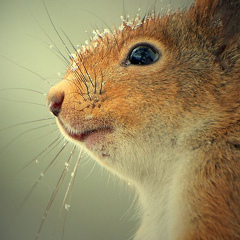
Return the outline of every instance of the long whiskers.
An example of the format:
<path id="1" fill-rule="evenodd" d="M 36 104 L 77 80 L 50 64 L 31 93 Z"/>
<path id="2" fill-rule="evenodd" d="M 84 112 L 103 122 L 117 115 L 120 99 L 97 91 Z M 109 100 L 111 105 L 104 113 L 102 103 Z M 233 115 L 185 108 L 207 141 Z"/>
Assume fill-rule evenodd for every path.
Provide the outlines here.
<path id="1" fill-rule="evenodd" d="M 68 40 L 74 50 L 81 62 L 82 66 L 83 66 L 89 80 L 93 87 L 94 87 L 94 85 L 90 76 L 88 72 L 81 56 L 77 49 L 75 47 L 70 39 L 64 31 L 62 29 L 63 33 Z M 86 80 L 86 79 L 83 72 L 79 69 L 83 78 Z M 75 59 L 72 60 L 75 61 Z"/>
<path id="2" fill-rule="evenodd" d="M 85 102 L 87 100 L 84 96 L 85 93 L 83 93 L 81 87 L 80 89 L 81 84 L 78 80 L 79 86 L 74 80 L 66 78 L 64 79 L 66 80 L 70 83 L 74 84 L 77 88 L 77 89 L 80 91 L 75 94 L 80 94 L 81 96 L 84 100 Z M 89 98 L 90 97 L 89 94 L 89 92 L 87 92 L 86 94 Z M 87 90 L 88 91 L 88 87 Z"/>
<path id="3" fill-rule="evenodd" d="M 43 32 L 45 34 L 52 44 L 53 45 L 50 45 L 50 49 L 51 49 L 55 50 L 58 55 L 56 56 L 60 56 L 63 61 L 64 65 L 66 66 L 70 65 L 70 64 L 69 60 L 65 57 L 57 46 L 49 35 L 44 29 L 34 16 L 34 15 L 31 16 L 34 18 L 35 22 L 36 22 Z M 47 12 L 47 9 L 45 5 L 45 9 Z M 45 4 L 43 0 L 44 6 Z M 49 44 L 47 44 L 48 45 L 49 47 Z M 47 13 L 48 15 L 48 12 Z"/>
<path id="4" fill-rule="evenodd" d="M 16 136 L 13 140 L 9 142 L 1 149 L 0 148 L 0 153 L 1 153 L 14 142 L 18 139 L 24 135 L 25 135 L 30 132 L 34 132 L 33 131 L 48 127 L 57 124 L 55 123 L 56 122 L 44 125 L 29 129 L 28 130 L 23 132 Z"/>
<path id="5" fill-rule="evenodd" d="M 79 166 L 82 155 L 82 149 L 81 149 L 78 157 L 73 170 L 71 174 L 71 177 L 66 190 L 65 193 L 64 198 L 63 198 L 61 207 L 59 210 L 58 216 L 56 220 L 54 231 L 51 237 L 52 240 L 57 230 L 58 222 L 59 219 L 63 209 L 65 207 L 66 211 L 67 209 L 65 216 L 64 221 L 66 221 L 68 211 L 70 207 L 70 202 L 73 190 L 74 183 L 77 175 L 78 166 Z M 63 172 L 65 176 L 71 163 L 71 161 L 72 157 L 75 152 L 76 148 L 76 146 L 75 146 L 70 156 L 68 161 L 66 162 L 64 171 Z M 62 236 L 62 240 L 64 236 L 64 232 L 63 232 Z M 63 227 L 63 231 L 66 228 L 64 227 Z"/>
<path id="6" fill-rule="evenodd" d="M 60 40 L 67 51 L 69 54 L 70 52 L 69 50 L 63 39 L 59 33 L 50 15 L 44 0 L 42 0 L 45 10 L 48 16 L 48 18 L 55 32 Z M 70 65 L 70 62 L 64 57 L 64 60 L 65 58 Z M 57 46 L 53 43 L 55 47 Z M 61 55 L 63 56 L 62 53 Z"/>
<path id="7" fill-rule="evenodd" d="M 44 81 L 46 83 L 51 86 L 53 86 L 53 84 L 47 80 L 47 79 L 43 77 L 39 74 L 28 68 L 22 65 L 15 62 L 8 58 L 4 56 L 0 55 L 1 57 L 17 66 L 33 74 Z"/>
<path id="8" fill-rule="evenodd" d="M 113 31 L 105 21 L 102 20 L 104 19 L 102 19 L 98 16 L 90 11 L 89 11 L 85 9 L 83 10 L 89 13 L 99 19 L 107 28 L 108 30 L 109 28 L 109 30 L 112 35 L 117 46 L 119 53 L 120 51 L 120 47 L 117 39 Z"/>
<path id="9" fill-rule="evenodd" d="M 45 176 L 47 172 L 54 163 L 60 156 L 64 150 L 66 146 L 66 144 L 64 144 L 64 145 L 53 159 L 45 169 L 40 175 L 34 184 L 30 189 L 25 197 L 22 202 L 18 209 L 15 213 L 15 216 L 17 216 L 23 207 L 29 199 L 33 192 L 41 181 L 44 176 Z M 57 138 L 44 150 L 28 163 L 16 172 L 15 171 L 14 176 L 26 168 L 31 164 L 36 161 L 39 157 L 49 149 L 51 148 L 54 149 L 61 143 L 61 139 Z"/>
<path id="10" fill-rule="evenodd" d="M 48 117 L 46 118 L 40 119 L 29 121 L 19 123 L 9 126 L 5 128 L 0 129 L 0 132 L 3 131 L 19 126 L 26 125 L 32 123 L 40 122 L 54 119 L 54 117 Z"/>
<path id="11" fill-rule="evenodd" d="M 43 92 L 41 92 L 38 90 L 31 89 L 25 88 L 2 88 L 4 89 L 0 89 L 0 91 L 5 91 L 18 90 L 19 92 L 19 90 L 23 91 L 27 91 L 39 94 L 45 96 L 47 96 L 47 94 Z"/>
<path id="12" fill-rule="evenodd" d="M 55 32 L 65 48 L 69 56 L 71 55 L 71 52 L 65 42 L 61 36 L 54 23 L 50 15 L 46 5 L 44 1 L 44 0 L 43 1 L 44 7 L 47 14 L 50 22 Z M 85 86 L 87 90 L 87 94 L 90 99 L 91 99 L 91 97 L 89 93 L 89 89 L 87 83 L 86 84 L 86 79 L 83 73 L 81 73 L 82 76 L 80 77 Z M 91 79 L 88 73 L 86 69 L 85 69 L 87 74 L 89 78 L 90 79 Z M 78 74 L 77 72 L 78 76 L 80 76 L 79 73 Z M 91 81 L 93 80 L 89 80 Z"/>
<path id="13" fill-rule="evenodd" d="M 78 167 L 79 167 L 81 158 L 82 156 L 82 149 L 80 152 L 77 160 L 73 171 L 71 175 L 71 178 L 72 184 L 70 184 L 71 188 L 70 190 L 70 194 L 68 200 L 69 204 L 70 202 L 72 197 L 73 189 L 74 184 L 76 179 Z M 66 211 L 67 210 L 65 214 L 63 227 L 62 236 L 62 240 L 64 239 L 64 234 L 66 222 L 67 217 L 69 208 L 70 205 L 67 205 Z"/>
<path id="14" fill-rule="evenodd" d="M 42 229 L 44 225 L 45 220 L 49 213 L 49 211 L 59 191 L 64 179 L 65 179 L 66 173 L 68 172 L 69 166 L 71 163 L 71 162 L 76 150 L 76 146 L 74 146 L 74 147 L 66 163 L 65 162 L 65 167 L 62 173 L 54 190 L 46 208 L 39 227 L 35 240 L 38 240 Z M 58 157 L 61 152 L 62 152 L 66 145 L 63 146 L 63 147 L 56 156 L 45 170 L 44 175 L 48 169 Z M 56 226 L 55 227 L 56 229 Z"/>
<path id="15" fill-rule="evenodd" d="M 38 163 L 40 158 L 44 153 L 48 153 L 48 154 L 54 149 L 55 149 L 60 142 L 59 143 L 59 138 L 58 136 L 55 140 L 50 143 L 47 147 L 31 160 L 26 164 L 22 167 L 16 171 L 10 176 L 6 179 L 3 180 L 2 183 L 7 181 L 7 180 L 11 179 L 20 173 L 34 163 Z M 48 151 L 49 150 L 51 151 Z"/>
<path id="16" fill-rule="evenodd" d="M 32 102 L 28 101 L 18 100 L 9 99 L 9 98 L 0 97 L 0 99 L 5 100 L 10 102 L 14 102 L 28 104 L 40 106 L 45 107 L 47 106 L 44 104 Z"/>

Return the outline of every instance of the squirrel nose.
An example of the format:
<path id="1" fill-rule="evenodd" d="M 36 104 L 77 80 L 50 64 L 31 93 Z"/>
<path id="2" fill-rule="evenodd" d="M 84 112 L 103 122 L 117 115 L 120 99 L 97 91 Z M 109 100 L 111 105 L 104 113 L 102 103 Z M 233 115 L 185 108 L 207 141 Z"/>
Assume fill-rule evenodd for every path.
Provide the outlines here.
<path id="1" fill-rule="evenodd" d="M 47 105 L 48 105 L 50 111 L 51 111 L 57 118 L 60 112 L 61 112 L 62 104 L 64 100 L 64 92 L 60 92 L 56 93 L 52 92 L 51 94 L 51 91 L 48 95 L 47 101 Z"/>

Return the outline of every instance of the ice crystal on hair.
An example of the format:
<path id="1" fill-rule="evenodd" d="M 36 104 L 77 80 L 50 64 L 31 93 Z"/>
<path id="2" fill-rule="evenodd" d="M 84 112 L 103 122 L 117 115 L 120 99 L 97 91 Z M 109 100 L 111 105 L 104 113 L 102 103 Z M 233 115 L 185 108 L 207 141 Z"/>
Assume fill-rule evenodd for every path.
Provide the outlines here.
<path id="1" fill-rule="evenodd" d="M 71 53 L 73 54 L 69 54 L 70 60 L 71 58 L 74 62 L 75 61 L 77 60 L 77 56 L 76 53 Z"/>
<path id="2" fill-rule="evenodd" d="M 222 19 L 218 19 L 214 21 L 213 24 L 217 27 L 221 27 L 223 24 L 221 20 Z"/>
<path id="3" fill-rule="evenodd" d="M 92 40 L 94 41 L 96 41 L 100 38 L 98 37 L 102 37 L 101 32 L 100 34 L 99 30 L 96 29 L 92 31 L 93 35 Z"/>
<path id="4" fill-rule="evenodd" d="M 139 8 L 137 15 L 136 13 L 136 17 L 132 19 L 131 20 L 128 14 L 126 18 L 126 19 L 122 16 L 120 16 L 122 23 L 119 28 L 119 29 L 121 32 L 124 28 L 129 27 L 134 30 L 135 29 L 136 29 L 140 26 L 147 20 L 149 20 L 155 18 L 155 16 L 154 12 L 153 12 L 145 17 L 143 21 L 140 17 L 140 10 Z"/>
<path id="5" fill-rule="evenodd" d="M 99 46 L 106 36 L 111 42 L 110 38 L 111 40 L 112 35 L 117 34 L 118 30 L 115 28 L 113 32 L 109 29 L 105 28 L 101 33 L 98 29 L 94 29 L 92 32 L 92 36 L 90 36 L 90 42 L 86 39 L 85 44 L 77 47 L 77 55 L 75 54 L 71 54 L 70 58 L 73 59 L 73 64 L 72 62 L 71 69 L 72 71 L 76 71 L 78 68 L 77 61 L 78 55 L 83 55 L 90 51 L 92 51 Z M 120 27 L 119 28 L 120 32 L 126 28 L 130 28 L 134 30 L 141 26 L 143 23 L 147 21 L 155 18 L 155 15 L 153 11 L 151 14 L 149 14 L 142 20 L 140 16 L 140 8 L 139 8 L 135 18 L 131 19 L 129 15 L 126 16 L 126 20 L 123 16 L 120 16 L 122 21 L 122 23 Z"/>
<path id="6" fill-rule="evenodd" d="M 106 34 L 110 34 L 111 33 L 110 29 L 104 29 L 103 34 L 104 32 L 104 36 Z"/>
<path id="7" fill-rule="evenodd" d="M 166 15 L 170 15 L 172 11 L 172 9 L 171 4 L 168 4 L 167 7 Z"/>
<path id="8" fill-rule="evenodd" d="M 69 53 L 69 58 L 72 60 L 71 71 L 75 72 L 78 68 L 77 62 L 78 64 L 78 57 L 76 53 L 71 53 L 70 55 Z"/>
<path id="9" fill-rule="evenodd" d="M 137 29 L 141 24 L 142 26 L 142 21 L 139 16 L 138 14 L 136 17 L 137 18 L 131 19 L 130 20 L 128 15 L 126 19 L 125 19 L 122 17 L 121 16 L 122 22 L 122 23 L 120 27 L 119 28 L 120 31 L 124 29 L 126 27 L 130 27 L 132 29 Z"/>
<path id="10" fill-rule="evenodd" d="M 93 44 L 93 46 L 95 49 L 98 45 L 98 42 L 96 40 Z"/>
<path id="11" fill-rule="evenodd" d="M 74 61 L 71 66 L 71 71 L 73 71 L 73 72 L 77 70 L 78 68 L 77 62 L 75 61 Z"/>
<path id="12" fill-rule="evenodd" d="M 65 167 L 68 167 L 69 165 L 69 163 L 65 162 Z"/>
<path id="13" fill-rule="evenodd" d="M 93 32 L 94 36 L 99 37 L 101 37 L 101 34 L 98 29 L 97 29 L 93 30 Z"/>
<path id="14" fill-rule="evenodd" d="M 70 207 L 70 204 L 65 204 L 65 210 L 69 211 Z"/>

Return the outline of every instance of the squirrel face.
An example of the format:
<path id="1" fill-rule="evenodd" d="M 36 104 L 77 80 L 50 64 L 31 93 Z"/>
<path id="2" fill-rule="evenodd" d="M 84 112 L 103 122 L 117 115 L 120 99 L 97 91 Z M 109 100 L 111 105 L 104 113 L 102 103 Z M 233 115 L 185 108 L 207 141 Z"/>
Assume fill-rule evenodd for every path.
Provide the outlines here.
<path id="1" fill-rule="evenodd" d="M 71 63 L 63 80 L 51 89 L 48 98 L 48 104 L 51 110 L 56 117 L 60 129 L 69 140 L 81 145 L 85 145 L 96 158 L 111 168 L 116 164 L 121 164 L 122 159 L 127 158 L 126 148 L 134 155 L 138 155 L 141 148 L 150 150 L 146 156 L 153 153 L 163 145 L 169 145 L 173 142 L 180 144 L 180 136 L 186 136 L 184 141 L 192 144 L 192 148 L 200 142 L 211 141 L 211 136 L 214 131 L 227 127 L 230 122 L 225 120 L 229 111 L 235 107 L 237 103 L 235 99 L 239 94 L 239 58 L 239 47 L 233 37 L 231 46 L 223 42 L 223 20 L 219 19 L 218 24 L 213 16 L 207 16 L 204 4 L 197 3 L 188 11 L 175 13 L 161 17 L 154 15 L 148 15 L 142 20 L 136 19 L 131 22 L 123 21 L 121 29 L 97 35 L 90 45 L 83 47 L 70 57 Z M 235 116 L 239 118 L 239 111 Z M 214 4 L 209 9 L 214 9 Z M 236 118 L 233 113 L 232 119 Z"/>
<path id="2" fill-rule="evenodd" d="M 134 239 L 208 239 L 210 231 L 212 239 L 233 239 L 233 236 L 240 236 L 239 194 L 240 190 L 239 180 L 240 112 L 240 73 L 239 16 L 240 4 L 238 0 L 225 1 L 215 0 L 197 0 L 189 10 L 168 14 L 161 17 L 153 14 L 147 15 L 143 20 L 124 21 L 119 30 L 106 31 L 102 34 L 98 33 L 89 46 L 84 46 L 70 57 L 70 65 L 63 80 L 50 90 L 47 101 L 50 110 L 56 117 L 59 128 L 66 138 L 84 148 L 103 165 L 120 176 L 134 183 L 140 195 L 140 201 L 144 210 L 142 224 Z"/>

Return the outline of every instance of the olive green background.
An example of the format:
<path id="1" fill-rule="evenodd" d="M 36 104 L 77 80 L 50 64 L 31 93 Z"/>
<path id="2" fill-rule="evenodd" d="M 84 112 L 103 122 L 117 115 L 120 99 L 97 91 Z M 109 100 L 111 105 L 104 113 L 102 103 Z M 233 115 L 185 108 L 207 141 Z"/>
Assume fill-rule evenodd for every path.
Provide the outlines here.
<path id="1" fill-rule="evenodd" d="M 48 17 L 42 0 L 0 0 L 0 159 L 0 240 L 34 240 L 46 207 L 71 151 L 72 145 L 58 158 L 54 164 L 32 191 L 31 190 L 39 177 L 63 146 L 63 141 L 51 151 L 41 154 L 59 135 L 53 120 L 43 120 L 38 122 L 19 125 L 6 129 L 10 126 L 29 121 L 51 117 L 45 105 L 45 98 L 50 86 L 43 78 L 53 83 L 58 82 L 65 71 L 66 67 L 53 49 L 48 46 L 55 44 L 63 55 L 67 56 L 67 52 L 53 28 Z M 66 222 L 64 227 L 64 214 L 58 217 L 68 182 L 64 183 L 54 202 L 38 239 L 43 240 L 51 239 L 51 235 L 55 233 L 53 239 L 61 240 L 64 229 L 64 239 L 71 240 L 124 240 L 131 239 L 138 225 L 138 220 L 133 191 L 131 187 L 117 179 L 88 157 L 84 156 L 78 171 L 74 187 Z M 166 11 L 169 7 L 173 9 L 189 5 L 193 1 L 145 0 L 98 0 L 50 0 L 45 0 L 46 6 L 57 29 L 72 52 L 71 45 L 64 36 L 65 32 L 74 45 L 83 43 L 90 37 L 93 27 L 101 30 L 108 27 L 118 26 L 121 22 L 120 15 L 128 14 L 134 17 L 140 7 L 142 15 L 155 7 L 157 12 Z M 37 159 L 39 163 L 35 164 L 35 158 L 40 154 Z M 68 174 L 68 179 L 71 172 L 71 169 Z M 36 90 L 42 93 L 33 92 Z"/>

